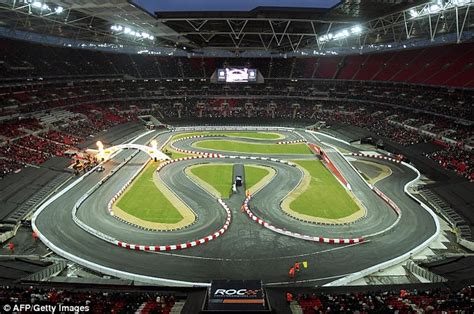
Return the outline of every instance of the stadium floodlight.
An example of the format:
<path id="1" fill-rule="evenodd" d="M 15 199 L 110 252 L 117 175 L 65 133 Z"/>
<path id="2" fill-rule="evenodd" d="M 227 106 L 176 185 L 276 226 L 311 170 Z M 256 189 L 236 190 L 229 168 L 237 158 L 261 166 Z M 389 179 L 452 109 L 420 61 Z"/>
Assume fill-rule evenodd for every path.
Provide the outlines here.
<path id="1" fill-rule="evenodd" d="M 430 14 L 431 13 L 436 13 L 440 11 L 441 11 L 441 6 L 437 4 L 432 4 L 434 5 L 430 5 L 428 10 Z"/>
<path id="2" fill-rule="evenodd" d="M 119 25 L 114 25 L 110 28 L 113 30 L 119 32 L 123 30 L 123 27 Z"/>
<path id="3" fill-rule="evenodd" d="M 357 26 L 353 26 L 351 29 L 351 33 L 354 34 L 360 34 L 362 31 L 362 27 L 359 25 L 355 25 Z"/>
<path id="4" fill-rule="evenodd" d="M 35 1 L 31 3 L 31 6 L 38 9 L 41 9 L 43 5 L 44 4 L 38 1 Z"/>
<path id="5" fill-rule="evenodd" d="M 452 0 L 451 2 L 456 6 L 462 6 L 468 4 L 472 2 L 472 0 Z"/>
<path id="6" fill-rule="evenodd" d="M 348 30 L 343 30 L 339 32 L 334 35 L 334 39 L 342 39 L 348 37 L 350 34 Z"/>
<path id="7" fill-rule="evenodd" d="M 331 40 L 339 40 L 350 37 L 352 35 L 358 35 L 362 33 L 364 28 L 360 25 L 355 25 L 351 27 L 350 28 L 341 30 L 336 33 L 328 33 L 324 35 L 323 35 L 318 38 L 319 42 L 323 43 L 327 42 Z"/>
<path id="8" fill-rule="evenodd" d="M 415 18 L 419 16 L 419 11 L 418 13 L 415 9 L 411 9 L 409 12 L 410 16 L 413 18 Z"/>
<path id="9" fill-rule="evenodd" d="M 60 6 L 59 6 L 57 7 L 56 7 L 54 11 L 55 11 L 56 14 L 61 14 L 64 10 L 64 8 Z"/>
<path id="10" fill-rule="evenodd" d="M 152 41 L 156 38 L 154 36 L 146 32 L 142 31 L 134 30 L 132 28 L 125 26 L 117 25 L 113 25 L 109 28 L 114 32 L 121 33 L 141 39 L 147 39 Z"/>

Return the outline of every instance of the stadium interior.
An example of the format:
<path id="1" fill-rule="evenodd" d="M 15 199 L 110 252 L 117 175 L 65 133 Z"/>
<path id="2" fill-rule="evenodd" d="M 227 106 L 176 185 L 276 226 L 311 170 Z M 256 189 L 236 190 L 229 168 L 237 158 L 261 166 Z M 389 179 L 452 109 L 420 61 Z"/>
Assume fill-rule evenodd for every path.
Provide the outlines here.
<path id="1" fill-rule="evenodd" d="M 0 263 L 0 307 L 6 312 L 183 313 L 229 312 L 288 313 L 472 313 L 474 309 L 474 0 L 346 0 L 302 1 L 0 0 Z"/>

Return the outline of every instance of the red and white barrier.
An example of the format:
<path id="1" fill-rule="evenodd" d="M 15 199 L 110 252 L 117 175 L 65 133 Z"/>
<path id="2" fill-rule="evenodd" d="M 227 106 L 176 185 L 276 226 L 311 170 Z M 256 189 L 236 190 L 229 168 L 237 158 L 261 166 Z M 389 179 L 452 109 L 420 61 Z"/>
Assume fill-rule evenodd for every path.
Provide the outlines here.
<path id="1" fill-rule="evenodd" d="M 389 161 L 397 163 L 401 163 L 401 161 L 400 160 L 389 157 L 382 155 L 369 154 L 355 153 L 350 153 L 351 156 L 365 157 L 370 158 L 375 158 Z"/>
<path id="2" fill-rule="evenodd" d="M 196 155 L 203 156 L 210 156 L 213 158 L 217 158 L 221 156 L 221 154 L 211 153 L 202 152 L 187 150 L 182 149 L 175 147 L 172 148 L 176 150 L 177 151 L 183 153 Z"/>
<path id="3" fill-rule="evenodd" d="M 389 205 L 397 214 L 398 215 L 402 214 L 401 213 L 401 211 L 397 204 L 394 202 L 376 187 L 372 187 L 374 188 L 372 190 Z"/>
<path id="4" fill-rule="evenodd" d="M 132 250 L 143 251 L 165 251 L 180 250 L 185 249 L 204 244 L 217 238 L 223 235 L 228 229 L 230 225 L 231 221 L 231 212 L 228 206 L 219 198 L 218 201 L 221 205 L 227 212 L 227 218 L 223 226 L 217 231 L 205 237 L 195 240 L 179 244 L 167 245 L 149 245 L 131 244 L 126 242 L 115 240 L 113 241 L 117 246 Z"/>
<path id="5" fill-rule="evenodd" d="M 282 145 L 289 144 L 305 143 L 307 143 L 307 140 L 293 140 L 291 141 L 280 141 L 276 143 Z"/>
<path id="6" fill-rule="evenodd" d="M 393 201 L 381 191 L 377 188 L 374 186 L 370 185 L 372 190 L 394 210 L 399 217 L 401 215 L 401 211 L 397 204 Z M 380 159 L 389 161 L 394 162 L 400 164 L 401 162 L 399 160 L 381 155 L 370 154 L 354 153 L 350 153 L 351 156 L 363 157 Z"/>
<path id="7" fill-rule="evenodd" d="M 171 145 L 176 151 L 183 153 L 196 155 L 209 156 L 216 158 L 221 156 L 221 154 L 209 153 L 194 151 L 181 149 L 174 146 L 173 144 L 177 142 L 182 141 L 187 139 L 200 138 L 216 136 L 220 136 L 218 135 L 197 135 L 193 136 L 190 136 L 181 138 L 172 142 Z"/>
<path id="8" fill-rule="evenodd" d="M 285 230 L 274 226 L 258 217 L 250 210 L 248 204 L 251 198 L 249 195 L 245 200 L 242 206 L 245 212 L 249 217 L 252 220 L 266 228 L 274 232 L 288 236 L 309 241 L 332 244 L 350 244 L 359 243 L 364 241 L 364 237 L 352 238 L 331 238 L 314 236 L 310 236 Z"/>
<path id="9" fill-rule="evenodd" d="M 130 185 L 147 164 L 146 162 L 136 173 L 131 179 L 127 181 L 125 185 L 116 193 L 108 203 L 107 208 L 110 214 L 114 216 L 113 209 L 113 205 L 118 199 L 125 191 Z M 156 171 L 158 172 L 164 167 L 170 164 L 175 163 L 181 161 L 196 159 L 218 158 L 222 158 L 223 156 L 219 154 L 209 154 L 205 155 L 195 156 L 176 158 L 178 159 L 171 159 L 161 163 L 158 167 Z"/>
<path id="10" fill-rule="evenodd" d="M 324 164 L 336 177 L 348 190 L 351 190 L 351 186 L 334 164 L 323 150 L 318 146 L 314 144 L 310 143 L 307 144 L 307 145 L 313 153 L 319 156 L 321 156 Z"/>
<path id="11" fill-rule="evenodd" d="M 220 154 L 209 153 L 203 152 L 194 151 L 181 149 L 174 146 L 173 144 L 177 142 L 189 139 L 197 138 L 212 137 L 220 137 L 224 135 L 195 135 L 193 136 L 189 136 L 178 139 L 174 141 L 170 144 L 173 148 L 175 150 L 179 152 L 189 154 L 198 155 L 209 156 L 207 155 L 216 156 L 220 156 Z"/>

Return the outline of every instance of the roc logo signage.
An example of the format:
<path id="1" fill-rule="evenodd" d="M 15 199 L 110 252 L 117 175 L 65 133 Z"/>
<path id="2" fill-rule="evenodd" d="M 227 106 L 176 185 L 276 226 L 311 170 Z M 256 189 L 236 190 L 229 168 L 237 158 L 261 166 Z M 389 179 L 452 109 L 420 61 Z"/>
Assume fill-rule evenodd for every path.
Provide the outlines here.
<path id="1" fill-rule="evenodd" d="M 209 290 L 208 301 L 208 310 L 237 310 L 264 311 L 268 310 L 265 305 L 264 294 L 261 281 L 257 280 L 216 280 L 211 282 L 211 287 Z"/>
<path id="2" fill-rule="evenodd" d="M 214 293 L 213 297 L 216 298 L 222 297 L 226 298 L 230 297 L 237 298 L 247 298 L 255 296 L 257 296 L 261 289 L 252 290 L 243 288 L 245 289 L 217 289 Z"/>

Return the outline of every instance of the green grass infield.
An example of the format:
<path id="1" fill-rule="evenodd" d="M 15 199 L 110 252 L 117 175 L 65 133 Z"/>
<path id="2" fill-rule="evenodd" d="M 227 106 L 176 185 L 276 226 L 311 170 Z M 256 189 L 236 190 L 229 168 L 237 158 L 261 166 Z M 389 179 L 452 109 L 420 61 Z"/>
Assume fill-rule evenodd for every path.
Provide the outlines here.
<path id="1" fill-rule="evenodd" d="M 330 171 L 325 168 L 321 161 L 315 160 L 306 160 L 302 161 L 293 161 L 307 170 L 311 177 L 310 184 L 306 190 L 294 200 L 290 204 L 291 210 L 302 214 L 321 218 L 338 219 L 348 216 L 358 211 L 359 207 Z"/>
<path id="2" fill-rule="evenodd" d="M 217 191 L 220 193 L 221 197 L 225 199 L 230 197 L 232 186 L 233 180 L 232 176 L 233 172 L 233 166 L 229 164 L 222 165 L 218 164 L 213 165 L 211 164 L 203 164 L 192 168 L 191 173 L 210 185 Z"/>
<path id="3" fill-rule="evenodd" d="M 118 207 L 125 212 L 138 218 L 147 221 L 159 223 L 176 223 L 182 220 L 183 218 L 181 214 L 157 187 L 153 180 L 153 174 L 156 167 L 156 163 L 150 163 L 135 180 L 127 192 L 122 197 L 117 204 Z"/>
<path id="4" fill-rule="evenodd" d="M 218 150 L 216 151 L 220 151 L 246 153 L 271 154 L 312 154 L 306 144 L 287 144 L 283 145 L 275 144 L 264 144 L 250 143 L 238 141 L 226 140 L 204 140 L 193 143 L 196 148 Z"/>
<path id="5" fill-rule="evenodd" d="M 191 173 L 203 181 L 210 185 L 221 194 L 221 197 L 225 199 L 230 197 L 231 193 L 231 189 L 233 182 L 233 165 L 227 164 L 204 164 L 202 165 L 197 165 L 191 169 Z M 244 165 L 245 177 L 245 183 L 246 189 L 249 189 L 262 180 L 265 176 L 269 174 L 269 170 L 251 165 Z"/>

